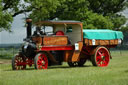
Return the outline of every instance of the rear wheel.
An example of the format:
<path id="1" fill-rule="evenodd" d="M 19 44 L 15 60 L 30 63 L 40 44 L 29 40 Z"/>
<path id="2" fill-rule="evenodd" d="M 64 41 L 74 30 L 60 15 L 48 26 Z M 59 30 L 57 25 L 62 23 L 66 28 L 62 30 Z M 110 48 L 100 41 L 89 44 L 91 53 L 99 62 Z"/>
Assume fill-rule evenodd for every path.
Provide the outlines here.
<path id="1" fill-rule="evenodd" d="M 48 65 L 48 59 L 46 53 L 39 53 L 35 56 L 34 61 L 35 69 L 47 69 Z"/>
<path id="2" fill-rule="evenodd" d="M 26 64 L 25 60 L 25 56 L 22 55 L 22 54 L 18 54 L 12 58 L 12 69 L 15 70 L 21 70 L 26 69 L 26 65 L 25 62 Z"/>
<path id="3" fill-rule="evenodd" d="M 100 47 L 97 47 L 95 51 L 94 56 L 92 56 L 92 62 L 93 66 L 97 66 L 102 67 L 108 66 L 110 59 L 110 54 L 107 48 L 102 46 L 98 46 Z"/>

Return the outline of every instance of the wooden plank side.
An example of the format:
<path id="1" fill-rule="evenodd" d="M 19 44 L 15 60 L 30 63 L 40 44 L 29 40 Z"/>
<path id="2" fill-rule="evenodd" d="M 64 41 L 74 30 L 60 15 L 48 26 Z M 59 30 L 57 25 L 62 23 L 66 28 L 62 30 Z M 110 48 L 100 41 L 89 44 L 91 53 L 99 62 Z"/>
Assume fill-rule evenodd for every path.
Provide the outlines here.
<path id="1" fill-rule="evenodd" d="M 118 45 L 118 39 L 114 39 L 116 40 L 95 40 L 95 45 Z M 93 46 L 92 40 L 90 39 L 84 39 L 84 43 L 88 46 Z"/>
<path id="2" fill-rule="evenodd" d="M 109 40 L 96 40 L 96 44 L 97 43 L 96 45 L 107 45 L 111 44 L 109 42 Z"/>
<path id="3" fill-rule="evenodd" d="M 67 36 L 45 36 L 43 39 L 43 45 L 67 45 L 68 44 L 68 40 Z"/>

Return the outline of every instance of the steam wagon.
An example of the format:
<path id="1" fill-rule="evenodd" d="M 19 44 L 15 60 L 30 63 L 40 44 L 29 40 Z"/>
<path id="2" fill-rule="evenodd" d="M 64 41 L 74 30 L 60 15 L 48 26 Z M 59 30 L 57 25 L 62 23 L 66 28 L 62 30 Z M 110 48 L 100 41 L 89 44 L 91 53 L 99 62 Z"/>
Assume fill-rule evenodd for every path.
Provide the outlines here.
<path id="1" fill-rule="evenodd" d="M 90 60 L 91 61 L 93 66 L 105 67 L 109 64 L 111 57 L 109 49 L 112 48 L 116 47 L 117 45 L 122 43 L 123 37 L 123 36 L 122 32 L 118 31 L 109 30 L 103 29 L 105 30 L 87 30 L 83 29 L 83 27 L 82 22 L 76 21 L 41 21 L 34 24 L 35 28 L 36 28 L 34 32 L 32 34 L 32 20 L 30 19 L 26 19 L 27 27 L 27 36 L 24 40 L 24 43 L 21 49 L 17 55 L 12 58 L 12 68 L 13 70 L 17 70 L 26 69 L 26 65 L 31 66 L 34 64 L 35 69 L 46 69 L 49 67 L 47 66 L 56 65 L 62 65 L 62 62 L 67 62 L 70 67 L 81 66 L 83 66 L 87 60 Z"/>

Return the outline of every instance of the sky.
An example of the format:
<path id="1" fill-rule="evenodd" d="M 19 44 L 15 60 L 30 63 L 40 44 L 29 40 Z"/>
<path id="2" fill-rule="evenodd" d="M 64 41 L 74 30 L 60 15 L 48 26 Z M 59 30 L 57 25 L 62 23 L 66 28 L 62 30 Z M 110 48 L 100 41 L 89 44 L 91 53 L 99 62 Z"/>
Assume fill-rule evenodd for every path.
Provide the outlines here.
<path id="1" fill-rule="evenodd" d="M 15 17 L 13 22 L 12 25 L 12 29 L 11 27 L 12 32 L 11 33 L 4 31 L 0 32 L 0 44 L 4 44 L 15 43 L 23 43 L 23 38 L 25 38 L 26 34 L 26 30 L 24 26 L 24 19 L 23 21 L 24 15 L 19 15 Z"/>
<path id="2" fill-rule="evenodd" d="M 12 44 L 17 43 L 23 43 L 23 40 L 26 36 L 26 28 L 24 27 L 25 23 L 24 19 L 22 19 L 26 17 L 22 14 L 19 15 L 14 18 L 13 24 L 12 22 L 12 26 L 11 30 L 12 28 L 12 33 L 11 33 L 4 31 L 0 32 L 0 44 L 11 44 L 14 43 Z M 124 14 L 128 19 L 128 9 L 127 9 L 123 12 L 123 16 Z"/>

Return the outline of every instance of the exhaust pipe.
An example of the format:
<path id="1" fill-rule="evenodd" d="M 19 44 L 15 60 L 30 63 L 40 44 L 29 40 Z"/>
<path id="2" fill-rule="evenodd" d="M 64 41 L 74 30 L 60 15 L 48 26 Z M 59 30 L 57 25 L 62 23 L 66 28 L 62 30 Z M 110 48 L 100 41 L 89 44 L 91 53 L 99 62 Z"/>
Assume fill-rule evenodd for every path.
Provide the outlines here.
<path id="1" fill-rule="evenodd" d="M 31 36 L 32 24 L 32 19 L 28 18 L 26 20 L 27 27 L 26 31 L 27 29 L 27 38 L 30 38 Z"/>

